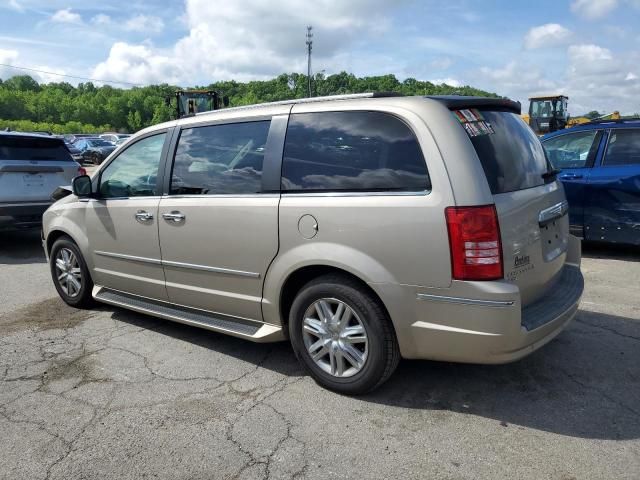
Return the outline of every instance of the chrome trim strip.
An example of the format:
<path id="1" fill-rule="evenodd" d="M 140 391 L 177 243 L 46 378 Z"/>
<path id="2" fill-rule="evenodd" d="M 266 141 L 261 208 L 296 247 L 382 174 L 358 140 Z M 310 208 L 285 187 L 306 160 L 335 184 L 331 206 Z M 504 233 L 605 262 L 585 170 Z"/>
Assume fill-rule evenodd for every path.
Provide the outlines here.
<path id="1" fill-rule="evenodd" d="M 515 302 L 513 301 L 500 301 L 488 300 L 474 299 L 428 294 L 418 293 L 417 296 L 418 300 L 426 300 L 437 301 L 447 303 L 455 303 L 459 304 L 483 306 L 494 307 L 506 307 L 513 306 Z"/>
<path id="2" fill-rule="evenodd" d="M 258 193 L 254 194 L 208 194 L 198 195 L 194 194 L 188 195 L 174 195 L 166 194 L 161 197 L 162 200 L 172 199 L 182 199 L 186 198 L 191 199 L 222 198 L 276 198 L 280 197 L 280 194 L 268 193 Z"/>
<path id="3" fill-rule="evenodd" d="M 215 267 L 208 266 L 181 262 L 163 260 L 162 265 L 166 266 L 170 266 L 180 268 L 191 269 L 211 272 L 225 274 L 241 276 L 253 278 L 260 278 L 260 273 L 251 272 Z"/>
<path id="4" fill-rule="evenodd" d="M 474 335 L 483 336 L 491 336 L 498 337 L 502 334 L 495 333 L 478 331 L 472 330 L 449 326 L 437 324 L 429 322 L 421 321 L 417 321 L 411 325 L 412 327 L 425 328 L 433 330 L 444 331 L 452 333 L 458 333 Z"/>
<path id="5" fill-rule="evenodd" d="M 11 207 L 18 207 L 45 206 L 49 206 L 53 204 L 54 203 L 50 201 L 48 202 L 30 202 L 8 203 L 0 203 L 0 208 Z"/>
<path id="6" fill-rule="evenodd" d="M 539 212 L 539 225 L 542 226 L 556 219 L 565 215 L 568 211 L 569 207 L 568 202 L 565 200 Z"/>
<path id="7" fill-rule="evenodd" d="M 146 257 L 142 257 L 130 255 L 116 253 L 101 251 L 94 251 L 94 254 L 109 257 L 133 261 L 158 265 L 162 265 L 162 261 L 159 259 L 155 259 Z"/>
<path id="8" fill-rule="evenodd" d="M 427 196 L 432 190 L 423 190 L 423 191 L 397 192 L 393 191 L 355 192 L 338 192 L 334 191 L 322 192 L 296 192 L 282 193 L 282 197 L 358 197 L 381 196 Z"/>
<path id="9" fill-rule="evenodd" d="M 158 265 L 197 270 L 232 275 L 254 278 L 260 278 L 260 273 L 237 270 L 218 267 L 214 267 L 202 265 L 156 259 L 116 253 L 101 251 L 93 251 L 97 255 L 114 258 Z"/>

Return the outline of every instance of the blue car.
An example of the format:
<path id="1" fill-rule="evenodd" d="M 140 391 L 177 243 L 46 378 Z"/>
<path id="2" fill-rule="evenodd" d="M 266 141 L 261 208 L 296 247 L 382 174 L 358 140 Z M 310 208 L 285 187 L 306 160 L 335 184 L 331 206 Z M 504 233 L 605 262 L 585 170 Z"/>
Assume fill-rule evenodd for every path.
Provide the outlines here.
<path id="1" fill-rule="evenodd" d="M 618 120 L 594 122 L 547 134 L 541 140 L 553 167 L 561 172 L 557 175 L 564 185 L 569 205 L 570 224 L 572 233 L 590 241 L 640 245 L 640 120 Z"/>

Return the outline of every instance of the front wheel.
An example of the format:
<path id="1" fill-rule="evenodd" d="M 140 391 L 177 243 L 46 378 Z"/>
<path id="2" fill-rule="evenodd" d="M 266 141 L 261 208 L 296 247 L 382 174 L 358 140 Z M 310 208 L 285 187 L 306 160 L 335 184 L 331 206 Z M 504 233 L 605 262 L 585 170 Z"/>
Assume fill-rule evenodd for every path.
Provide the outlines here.
<path id="1" fill-rule="evenodd" d="M 340 275 L 326 275 L 310 282 L 299 292 L 292 305 L 289 318 L 289 331 L 292 344 L 297 357 L 317 383 L 331 390 L 347 394 L 363 394 L 376 388 L 389 378 L 397 366 L 400 356 L 396 337 L 389 318 L 380 301 L 353 279 Z"/>
<path id="2" fill-rule="evenodd" d="M 55 288 L 62 299 L 70 306 L 81 308 L 87 308 L 92 306 L 94 302 L 91 294 L 93 287 L 93 283 L 91 278 L 85 261 L 78 247 L 69 237 L 63 236 L 54 242 L 50 254 L 50 269 Z"/>

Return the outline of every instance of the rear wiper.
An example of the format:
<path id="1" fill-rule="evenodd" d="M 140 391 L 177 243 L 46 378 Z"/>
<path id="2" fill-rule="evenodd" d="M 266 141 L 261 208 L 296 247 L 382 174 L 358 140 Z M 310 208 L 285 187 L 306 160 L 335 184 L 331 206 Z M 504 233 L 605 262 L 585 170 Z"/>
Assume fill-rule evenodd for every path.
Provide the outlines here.
<path id="1" fill-rule="evenodd" d="M 557 169 L 553 169 L 542 174 L 541 176 L 546 182 L 550 182 L 555 180 L 557 176 L 560 172 L 561 171 Z"/>

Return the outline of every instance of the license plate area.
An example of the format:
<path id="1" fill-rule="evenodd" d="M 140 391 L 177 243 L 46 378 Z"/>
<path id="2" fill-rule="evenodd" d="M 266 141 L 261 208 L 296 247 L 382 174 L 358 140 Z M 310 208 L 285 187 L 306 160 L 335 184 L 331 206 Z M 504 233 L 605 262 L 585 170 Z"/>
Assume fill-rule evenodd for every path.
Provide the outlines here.
<path id="1" fill-rule="evenodd" d="M 23 177 L 23 183 L 25 187 L 43 187 L 45 182 L 44 175 L 42 174 L 24 174 Z"/>
<path id="2" fill-rule="evenodd" d="M 551 262 L 567 250 L 568 244 L 569 227 L 567 213 L 561 217 L 559 217 L 546 223 L 540 227 L 540 232 L 542 255 L 545 262 Z"/>

